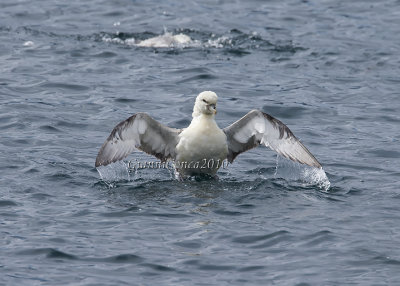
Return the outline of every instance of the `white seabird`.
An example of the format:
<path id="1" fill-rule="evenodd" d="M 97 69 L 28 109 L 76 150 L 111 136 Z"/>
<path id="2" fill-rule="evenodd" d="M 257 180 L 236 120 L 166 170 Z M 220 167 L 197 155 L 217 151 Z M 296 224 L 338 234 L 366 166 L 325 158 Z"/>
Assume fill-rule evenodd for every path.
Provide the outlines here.
<path id="1" fill-rule="evenodd" d="M 262 144 L 269 147 L 281 155 L 296 162 L 319 168 L 323 167 L 306 147 L 299 141 L 285 124 L 271 116 L 258 110 L 252 110 L 240 119 L 224 129 L 220 129 L 215 121 L 216 107 L 218 97 L 214 92 L 204 91 L 197 96 L 192 115 L 193 119 L 188 127 L 183 129 L 171 128 L 160 123 L 145 113 L 138 113 L 119 123 L 113 130 L 100 149 L 95 163 L 95 167 L 104 166 L 123 159 L 135 150 L 140 150 L 155 156 L 162 161 L 174 160 L 177 171 L 181 177 L 205 174 L 214 176 L 226 158 L 230 164 L 239 154 Z"/>

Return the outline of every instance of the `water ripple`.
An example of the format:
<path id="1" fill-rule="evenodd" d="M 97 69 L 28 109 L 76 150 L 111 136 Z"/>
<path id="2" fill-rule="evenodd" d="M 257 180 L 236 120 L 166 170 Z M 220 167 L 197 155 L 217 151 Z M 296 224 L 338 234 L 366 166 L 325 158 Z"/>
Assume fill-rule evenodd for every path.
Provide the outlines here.
<path id="1" fill-rule="evenodd" d="M 19 255 L 32 255 L 34 256 L 43 255 L 47 258 L 52 259 L 78 260 L 92 262 L 99 262 L 129 264 L 135 264 L 143 262 L 145 260 L 141 257 L 133 254 L 123 254 L 107 257 L 102 258 L 92 257 L 85 257 L 85 258 L 74 255 L 52 248 L 39 248 L 37 249 L 31 249 L 23 250 L 18 252 Z M 157 266 L 150 264 L 144 264 L 142 265 L 157 269 Z M 158 270 L 164 269 L 161 265 Z"/>
<path id="2" fill-rule="evenodd" d="M 56 259 L 58 258 L 63 259 L 74 260 L 78 259 L 76 256 L 63 252 L 53 248 L 39 248 L 37 249 L 29 249 L 21 251 L 18 252 L 19 255 L 33 255 L 35 256 L 40 255 L 44 255 L 48 258 L 52 258 Z"/>
<path id="3" fill-rule="evenodd" d="M 231 240 L 236 243 L 248 244 L 252 244 L 265 241 L 268 241 L 273 244 L 284 241 L 284 240 L 289 238 L 290 236 L 288 231 L 282 230 L 281 231 L 277 231 L 266 235 L 251 235 L 236 237 Z"/>
<path id="4" fill-rule="evenodd" d="M 15 202 L 11 200 L 0 200 L 0 208 L 7 207 L 17 206 L 18 204 Z"/>

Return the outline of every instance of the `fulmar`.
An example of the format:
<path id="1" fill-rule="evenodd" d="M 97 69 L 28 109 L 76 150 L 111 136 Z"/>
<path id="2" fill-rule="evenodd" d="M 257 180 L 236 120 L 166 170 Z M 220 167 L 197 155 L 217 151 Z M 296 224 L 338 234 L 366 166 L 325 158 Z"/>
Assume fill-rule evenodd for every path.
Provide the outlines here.
<path id="1" fill-rule="evenodd" d="M 230 163 L 241 153 L 263 144 L 284 157 L 296 162 L 318 168 L 322 168 L 321 164 L 303 144 L 299 141 L 288 127 L 277 119 L 259 110 L 253 110 L 226 128 L 220 129 L 215 120 L 217 100 L 217 94 L 211 91 L 204 91 L 197 96 L 193 110 L 191 123 L 187 128 L 179 129 L 171 128 L 162 124 L 145 113 L 137 113 L 115 126 L 111 133 L 100 149 L 95 162 L 96 167 L 105 166 L 111 163 L 122 160 L 135 150 L 140 150 L 152 155 L 164 162 L 170 160 L 174 162 L 177 173 L 181 177 L 204 175 L 215 176 L 225 159 Z"/>

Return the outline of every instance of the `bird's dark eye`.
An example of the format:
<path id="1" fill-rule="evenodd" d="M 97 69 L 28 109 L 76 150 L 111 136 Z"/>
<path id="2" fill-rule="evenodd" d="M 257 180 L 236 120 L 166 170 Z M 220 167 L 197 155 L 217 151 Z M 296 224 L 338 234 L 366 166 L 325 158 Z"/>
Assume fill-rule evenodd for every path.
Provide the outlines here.
<path id="1" fill-rule="evenodd" d="M 206 103 L 208 103 L 205 99 L 201 100 Z"/>

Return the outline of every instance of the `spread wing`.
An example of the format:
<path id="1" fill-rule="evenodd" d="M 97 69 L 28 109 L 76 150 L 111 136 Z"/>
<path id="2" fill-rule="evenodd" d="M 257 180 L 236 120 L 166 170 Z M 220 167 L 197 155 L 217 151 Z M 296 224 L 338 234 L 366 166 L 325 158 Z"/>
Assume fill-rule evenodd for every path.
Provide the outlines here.
<path id="1" fill-rule="evenodd" d="M 181 130 L 170 128 L 162 124 L 155 120 L 147 114 L 143 113 L 138 113 L 121 122 L 113 129 L 113 130 L 100 149 L 94 166 L 104 166 L 117 161 L 121 160 L 127 156 L 133 151 L 138 149 L 154 156 L 163 161 L 167 160 L 169 158 L 174 158 L 178 141 L 178 135 Z"/>
<path id="2" fill-rule="evenodd" d="M 241 153 L 253 148 L 261 144 L 269 147 L 281 155 L 296 162 L 320 168 L 323 167 L 305 146 L 298 140 L 287 126 L 280 121 L 265 113 L 257 110 L 252 110 L 243 117 L 231 125 L 225 128 L 224 131 L 227 137 L 228 145 L 228 161 L 231 162 Z"/>

